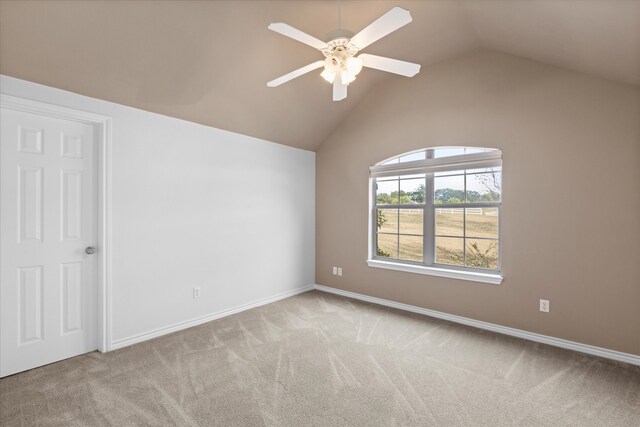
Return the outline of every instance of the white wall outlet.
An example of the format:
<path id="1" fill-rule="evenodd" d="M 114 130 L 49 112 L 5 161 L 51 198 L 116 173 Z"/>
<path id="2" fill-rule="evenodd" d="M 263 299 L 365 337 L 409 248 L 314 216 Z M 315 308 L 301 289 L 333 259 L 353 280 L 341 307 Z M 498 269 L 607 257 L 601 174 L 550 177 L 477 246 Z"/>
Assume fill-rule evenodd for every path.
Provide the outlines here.
<path id="1" fill-rule="evenodd" d="M 201 291 L 200 287 L 194 287 L 193 290 L 193 298 L 195 299 L 200 297 L 200 291 Z"/>
<path id="2" fill-rule="evenodd" d="M 549 312 L 550 304 L 549 300 L 541 299 L 540 298 L 540 303 L 539 310 L 542 312 Z"/>
<path id="3" fill-rule="evenodd" d="M 337 275 L 337 270 L 338 270 L 336 266 L 334 266 L 333 265 L 332 270 L 333 275 Z"/>
<path id="4" fill-rule="evenodd" d="M 338 267 L 337 270 L 337 274 L 338 276 L 342 276 L 342 268 Z"/>

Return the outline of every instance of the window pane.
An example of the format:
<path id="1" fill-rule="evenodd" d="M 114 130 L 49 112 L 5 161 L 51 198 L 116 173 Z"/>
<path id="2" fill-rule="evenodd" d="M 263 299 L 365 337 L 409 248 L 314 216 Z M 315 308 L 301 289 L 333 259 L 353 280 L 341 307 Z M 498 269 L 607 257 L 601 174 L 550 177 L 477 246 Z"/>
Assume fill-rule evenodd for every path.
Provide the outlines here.
<path id="1" fill-rule="evenodd" d="M 466 254 L 467 266 L 471 267 L 493 269 L 498 269 L 498 240 L 471 239 L 467 239 L 466 248 Z"/>
<path id="2" fill-rule="evenodd" d="M 464 187 L 464 175 L 455 176 L 435 177 L 434 180 L 434 204 L 455 203 L 463 203 L 465 198 Z"/>
<path id="3" fill-rule="evenodd" d="M 398 209 L 377 209 L 377 226 L 379 232 L 383 232 L 398 233 Z"/>
<path id="4" fill-rule="evenodd" d="M 399 160 L 400 163 L 419 160 L 423 160 L 426 158 L 425 153 L 425 151 L 419 151 L 421 152 L 414 153 L 404 156 L 400 157 Z"/>
<path id="5" fill-rule="evenodd" d="M 377 204 L 379 205 L 398 204 L 398 198 L 399 180 L 387 181 L 380 181 L 376 181 L 377 185 Z"/>
<path id="6" fill-rule="evenodd" d="M 399 213 L 400 224 L 399 228 L 399 232 L 403 234 L 416 234 L 422 236 L 423 232 L 424 209 L 401 209 Z"/>
<path id="7" fill-rule="evenodd" d="M 397 258 L 397 252 L 398 236 L 389 234 L 377 234 L 377 255 L 380 256 L 392 258 Z"/>
<path id="8" fill-rule="evenodd" d="M 435 231 L 436 235 L 459 236 L 464 236 L 464 216 L 463 218 L 464 208 L 437 208 L 435 216 Z"/>
<path id="9" fill-rule="evenodd" d="M 425 178 L 419 178 L 417 179 L 401 179 L 400 184 L 400 203 L 403 204 L 425 203 Z"/>
<path id="10" fill-rule="evenodd" d="M 399 235 L 400 249 L 400 259 L 422 262 L 423 260 L 423 238 L 418 236 L 409 236 Z"/>
<path id="11" fill-rule="evenodd" d="M 466 237 L 481 237 L 498 238 L 499 213 L 498 208 L 466 208 Z"/>
<path id="12" fill-rule="evenodd" d="M 500 201 L 501 195 L 501 173 L 497 171 L 496 172 L 484 173 L 467 175 L 467 200 L 470 202 L 485 202 Z"/>
<path id="13" fill-rule="evenodd" d="M 435 243 L 436 247 L 435 262 L 441 264 L 460 265 L 464 265 L 463 240 L 462 238 L 451 238 L 435 237 Z"/>
<path id="14" fill-rule="evenodd" d="M 448 148 L 438 148 L 434 150 L 434 157 L 437 158 L 453 156 L 457 155 L 461 155 L 465 153 L 465 148 L 463 147 L 450 147 Z"/>

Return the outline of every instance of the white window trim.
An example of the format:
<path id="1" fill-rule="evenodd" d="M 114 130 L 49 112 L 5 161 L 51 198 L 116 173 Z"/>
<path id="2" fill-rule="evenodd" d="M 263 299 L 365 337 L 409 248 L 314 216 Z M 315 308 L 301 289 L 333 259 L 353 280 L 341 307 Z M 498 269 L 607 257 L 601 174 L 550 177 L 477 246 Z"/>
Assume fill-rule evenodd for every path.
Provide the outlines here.
<path id="1" fill-rule="evenodd" d="M 372 267 L 412 273 L 441 277 L 455 279 L 471 281 L 497 285 L 501 283 L 503 279 L 502 275 L 450 269 L 408 264 L 390 261 L 384 261 L 376 259 L 370 259 L 366 261 L 368 266 Z"/>
<path id="2" fill-rule="evenodd" d="M 432 173 L 438 171 L 444 171 L 462 168 L 472 168 L 502 166 L 502 154 L 500 150 L 494 151 L 413 161 L 402 164 L 378 164 L 370 167 L 369 192 L 369 205 L 372 212 L 376 210 L 374 186 L 376 178 L 417 173 Z M 465 269 L 449 268 L 444 268 L 436 266 L 418 265 L 395 260 L 383 260 L 374 257 L 376 250 L 376 231 L 374 230 L 375 214 L 371 213 L 369 217 L 368 248 L 369 246 L 367 265 L 371 267 L 462 280 L 499 285 L 503 279 L 501 270 L 487 273 Z"/>

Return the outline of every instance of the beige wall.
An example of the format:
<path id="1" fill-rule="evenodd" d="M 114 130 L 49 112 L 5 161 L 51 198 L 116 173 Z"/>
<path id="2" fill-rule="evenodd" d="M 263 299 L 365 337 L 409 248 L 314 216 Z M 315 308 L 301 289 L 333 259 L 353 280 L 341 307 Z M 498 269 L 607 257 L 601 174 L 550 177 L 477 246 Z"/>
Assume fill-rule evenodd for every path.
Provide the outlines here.
<path id="1" fill-rule="evenodd" d="M 640 89 L 602 80 L 512 56 L 482 50 L 426 68 L 414 79 L 395 78 L 377 86 L 317 151 L 316 240 L 316 283 L 328 286 L 629 353 L 640 354 Z M 465 145 L 495 147 L 503 150 L 503 284 L 493 285 L 377 269 L 367 267 L 368 166 L 393 155 L 420 148 L 441 145 Z M 550 299 L 551 312 L 547 314 L 538 311 L 538 299 Z M 343 266 L 343 277 L 331 275 L 331 266 Z"/>

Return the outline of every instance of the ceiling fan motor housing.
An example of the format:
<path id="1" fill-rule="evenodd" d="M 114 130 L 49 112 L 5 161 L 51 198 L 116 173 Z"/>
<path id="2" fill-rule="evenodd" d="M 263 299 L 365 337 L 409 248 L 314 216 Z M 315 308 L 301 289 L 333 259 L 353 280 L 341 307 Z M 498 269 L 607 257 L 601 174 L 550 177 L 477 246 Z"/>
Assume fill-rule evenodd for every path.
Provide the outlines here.
<path id="1" fill-rule="evenodd" d="M 357 47 L 350 43 L 350 38 L 344 37 L 337 37 L 327 42 L 327 47 L 324 49 L 322 49 L 323 54 L 327 57 L 344 52 L 348 55 L 351 56 L 355 55 L 359 50 Z"/>

